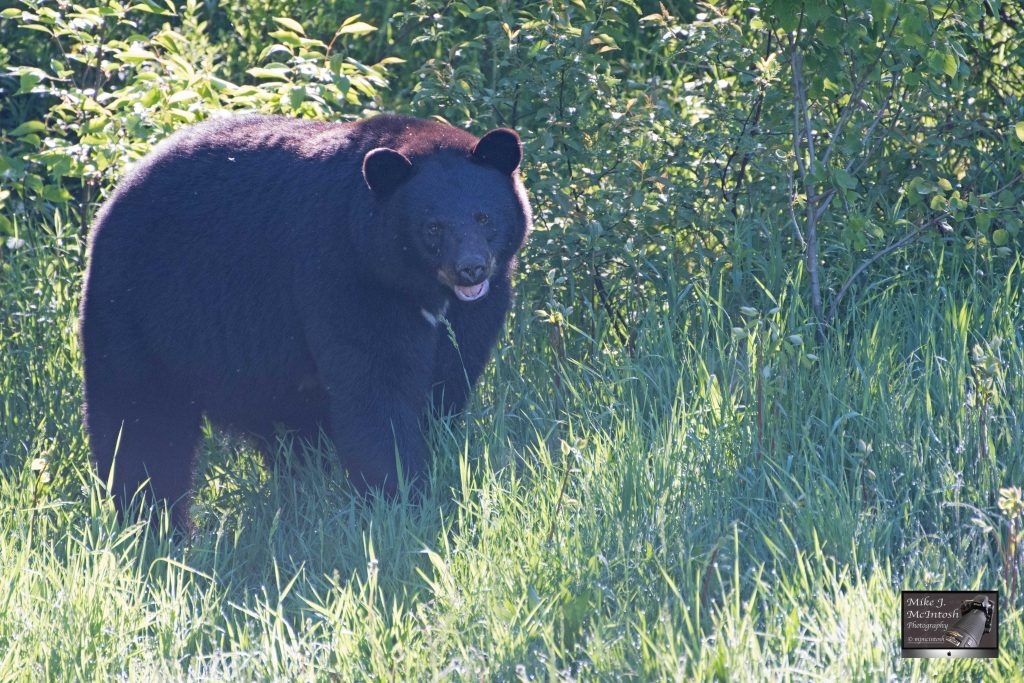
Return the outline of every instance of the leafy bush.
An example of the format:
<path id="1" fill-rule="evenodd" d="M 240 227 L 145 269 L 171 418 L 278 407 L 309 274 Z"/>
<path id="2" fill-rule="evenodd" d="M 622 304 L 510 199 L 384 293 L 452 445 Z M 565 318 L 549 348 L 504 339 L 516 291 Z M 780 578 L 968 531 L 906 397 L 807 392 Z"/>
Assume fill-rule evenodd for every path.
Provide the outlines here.
<path id="1" fill-rule="evenodd" d="M 220 110 L 250 110 L 346 120 L 379 108 L 440 117 L 478 131 L 499 124 L 519 128 L 528 147 L 526 173 L 538 221 L 521 288 L 547 321 L 577 329 L 600 346 L 634 349 L 640 316 L 666 307 L 689 277 L 715 264 L 727 267 L 737 305 L 770 303 L 750 299 L 756 281 L 775 291 L 791 280 L 802 288 L 819 338 L 840 322 L 849 298 L 879 267 L 900 268 L 901 254 L 915 243 L 968 256 L 978 270 L 1007 268 L 1019 247 L 1023 114 L 1018 92 L 1024 48 L 1016 8 L 966 2 L 899 1 L 727 3 L 680 7 L 605 0 L 525 3 L 432 0 L 364 6 L 347 0 L 199 3 L 105 2 L 88 9 L 40 0 L 24 0 L 2 13 L 12 49 L 6 49 L 4 143 L 0 164 L 10 207 L 0 229 L 11 232 L 10 209 L 75 207 L 84 217 L 114 183 L 121 168 L 171 131 Z"/>
<path id="2" fill-rule="evenodd" d="M 274 41 L 262 50 L 258 65 L 247 69 L 248 82 L 234 82 L 219 71 L 219 50 L 210 43 L 198 1 L 190 0 L 180 9 L 171 4 L 106 2 L 95 8 L 53 8 L 51 3 L 29 0 L 20 8 L 4 10 L 3 16 L 47 36 L 58 49 L 48 59 L 9 67 L 8 77 L 17 79 L 16 95 L 34 96 L 47 103 L 41 117 L 25 120 L 3 134 L 11 143 L 0 158 L 0 170 L 12 187 L 16 208 L 40 204 L 81 209 L 84 216 L 112 185 L 126 164 L 144 155 L 151 146 L 178 128 L 203 119 L 220 110 L 246 110 L 320 118 L 341 116 L 358 117 L 364 108 L 374 103 L 387 83 L 387 58 L 369 67 L 348 56 L 346 47 L 306 37 L 302 25 L 287 17 L 274 18 L 276 29 L 267 36 Z M 358 35 L 371 29 L 354 18 L 340 28 L 341 35 Z"/>

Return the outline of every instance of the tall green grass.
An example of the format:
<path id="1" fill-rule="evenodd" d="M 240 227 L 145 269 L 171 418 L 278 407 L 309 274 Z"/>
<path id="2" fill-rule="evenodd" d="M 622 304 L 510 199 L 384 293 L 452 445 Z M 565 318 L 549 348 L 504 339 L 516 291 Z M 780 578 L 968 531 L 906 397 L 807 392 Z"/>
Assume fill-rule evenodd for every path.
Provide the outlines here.
<path id="1" fill-rule="evenodd" d="M 541 304 L 523 299 L 466 418 L 433 425 L 434 484 L 422 502 L 359 501 L 324 452 L 266 471 L 248 446 L 212 430 L 205 439 L 195 515 L 201 531 L 189 545 L 132 518 L 119 523 L 90 468 L 80 424 L 79 359 L 74 322 L 83 257 L 81 240 L 57 218 L 20 250 L 5 250 L 0 283 L 0 674 L 3 680 L 403 680 L 624 679 L 643 680 L 1022 680 L 1022 597 L 1008 595 L 996 540 L 1006 535 L 997 502 L 999 487 L 1024 484 L 1024 346 L 1021 267 L 947 262 L 922 247 L 913 267 L 856 291 L 827 345 L 815 349 L 797 274 L 772 286 L 749 279 L 742 289 L 718 270 L 680 282 L 643 320 L 634 355 L 594 333 L 541 321 L 530 313 Z M 899 590 L 994 587 L 1003 591 L 1001 658 L 987 661 L 927 661 L 899 659 Z M 996 376 L 981 402 L 975 345 L 993 352 Z"/>

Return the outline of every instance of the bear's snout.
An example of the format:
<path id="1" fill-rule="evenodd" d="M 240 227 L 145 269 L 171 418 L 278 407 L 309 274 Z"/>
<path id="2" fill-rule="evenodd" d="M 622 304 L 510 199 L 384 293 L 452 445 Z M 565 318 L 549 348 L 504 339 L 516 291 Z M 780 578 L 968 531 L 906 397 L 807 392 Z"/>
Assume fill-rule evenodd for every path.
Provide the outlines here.
<path id="1" fill-rule="evenodd" d="M 490 279 L 494 272 L 495 260 L 493 256 L 478 254 L 463 254 L 454 263 L 440 269 L 438 273 L 438 278 L 441 283 L 452 289 L 459 300 L 466 302 L 476 301 L 486 296 L 490 288 Z"/>
<path id="2" fill-rule="evenodd" d="M 471 287 L 479 284 L 490 276 L 488 260 L 481 254 L 473 254 L 460 259 L 456 266 L 456 270 L 458 277 L 458 285 L 466 287 Z"/>

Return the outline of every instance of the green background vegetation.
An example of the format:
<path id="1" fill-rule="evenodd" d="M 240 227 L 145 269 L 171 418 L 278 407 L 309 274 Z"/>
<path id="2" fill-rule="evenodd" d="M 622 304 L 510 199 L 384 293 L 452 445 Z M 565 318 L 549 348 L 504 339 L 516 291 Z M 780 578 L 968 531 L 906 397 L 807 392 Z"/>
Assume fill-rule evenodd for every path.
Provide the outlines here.
<path id="1" fill-rule="evenodd" d="M 1021 232 L 1024 160 L 1024 8 L 999 0 L 691 2 L 238 0 L 73 3 L 25 0 L 0 4 L 0 387 L 0 678 L 5 680 L 318 679 L 1021 680 L 1024 445 L 1024 286 Z M 90 468 L 80 422 L 80 358 L 74 326 L 89 219 L 127 166 L 172 131 L 223 110 L 252 110 L 342 121 L 384 110 L 438 117 L 478 133 L 502 124 L 520 131 L 537 226 L 521 262 L 516 311 L 466 418 L 433 425 L 434 483 L 423 503 L 358 501 L 328 454 L 267 472 L 247 445 L 212 430 L 203 444 L 194 541 L 184 545 L 132 518 L 119 523 Z M 999 589 L 1002 600 L 1001 658 L 987 661 L 900 660 L 898 594 L 903 589 Z"/>

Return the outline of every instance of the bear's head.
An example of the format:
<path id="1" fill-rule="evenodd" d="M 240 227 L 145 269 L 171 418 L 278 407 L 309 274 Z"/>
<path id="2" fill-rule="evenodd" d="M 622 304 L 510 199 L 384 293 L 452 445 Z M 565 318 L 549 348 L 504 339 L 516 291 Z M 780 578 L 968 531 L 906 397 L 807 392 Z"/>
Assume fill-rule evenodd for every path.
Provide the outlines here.
<path id="1" fill-rule="evenodd" d="M 374 195 L 381 224 L 376 227 L 393 240 L 386 248 L 393 253 L 396 245 L 400 247 L 402 280 L 408 284 L 412 275 L 424 286 L 436 286 L 450 290 L 460 301 L 469 302 L 485 298 L 493 276 L 507 274 L 530 226 L 530 210 L 518 173 L 523 151 L 518 135 L 510 129 L 495 129 L 472 144 L 443 144 L 436 145 L 425 153 L 407 154 L 400 150 L 382 147 L 371 150 L 364 157 L 362 169 L 365 182 Z"/>

